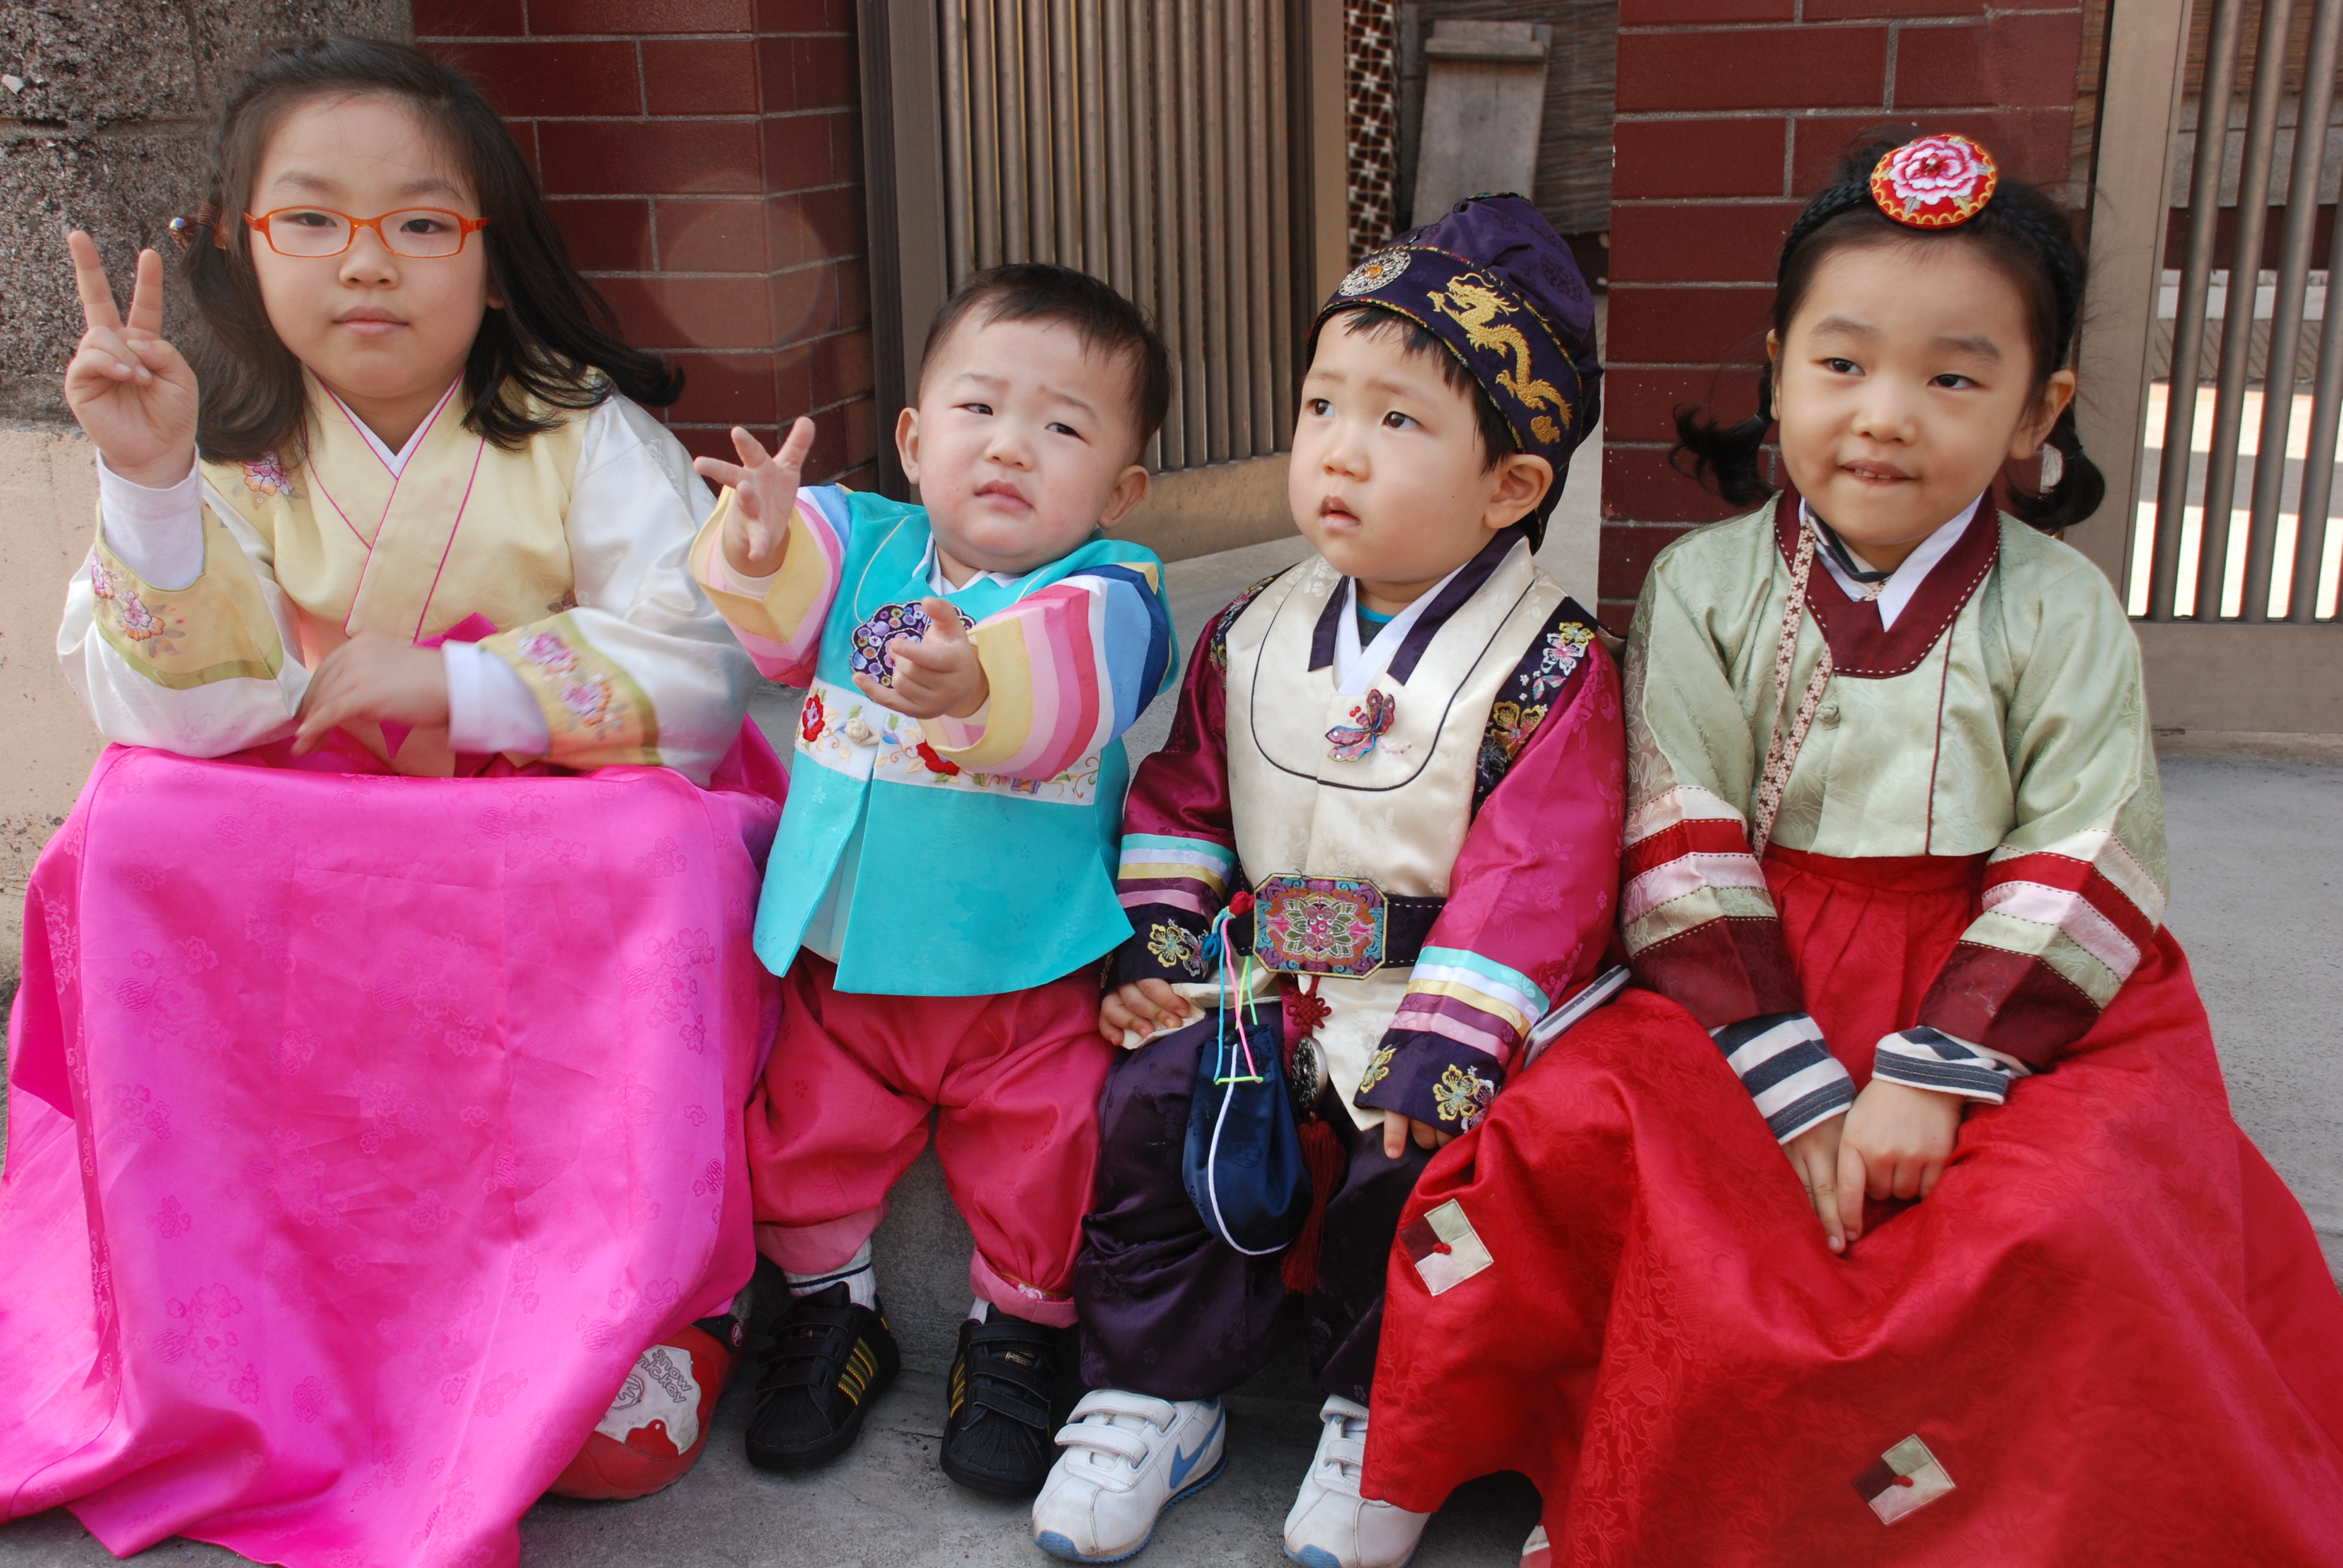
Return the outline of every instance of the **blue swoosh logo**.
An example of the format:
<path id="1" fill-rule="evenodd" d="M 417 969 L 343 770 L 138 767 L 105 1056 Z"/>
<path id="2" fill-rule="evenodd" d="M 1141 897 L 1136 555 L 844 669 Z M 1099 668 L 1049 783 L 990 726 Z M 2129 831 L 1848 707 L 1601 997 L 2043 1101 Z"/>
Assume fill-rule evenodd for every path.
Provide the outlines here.
<path id="1" fill-rule="evenodd" d="M 1209 1450 L 1225 1421 L 1225 1412 L 1216 1412 L 1215 1423 L 1193 1452 L 1183 1453 L 1175 1452 L 1170 1473 L 1170 1487 L 1174 1492 L 1180 1490 L 1188 1476 Z"/>

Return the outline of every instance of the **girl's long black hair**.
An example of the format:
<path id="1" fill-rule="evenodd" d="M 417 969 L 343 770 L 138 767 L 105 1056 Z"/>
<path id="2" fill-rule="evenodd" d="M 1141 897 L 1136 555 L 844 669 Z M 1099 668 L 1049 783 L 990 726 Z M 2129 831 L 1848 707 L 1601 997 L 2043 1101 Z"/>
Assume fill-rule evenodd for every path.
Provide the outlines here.
<path id="1" fill-rule="evenodd" d="M 335 36 L 272 55 L 245 77 L 222 111 L 212 151 L 205 205 L 196 216 L 182 269 L 204 330 L 192 358 L 201 392 L 197 443 L 208 460 L 248 462 L 272 451 L 297 461 L 309 436 L 300 365 L 268 322 L 251 261 L 252 234 L 242 220 L 269 136 L 289 108 L 326 95 L 387 95 L 409 103 L 448 148 L 489 223 L 476 237 L 485 244 L 489 286 L 503 306 L 486 312 L 463 370 L 468 429 L 507 450 L 618 393 L 652 407 L 674 403 L 683 377 L 658 357 L 627 344 L 606 299 L 577 268 L 526 162 L 489 101 L 465 74 L 401 44 Z"/>
<path id="2" fill-rule="evenodd" d="M 1986 207 L 1966 223 L 1946 230 L 1923 231 L 1898 225 L 1880 212 L 1869 195 L 1868 177 L 1881 156 L 1920 134 L 1908 126 L 1868 131 L 1844 156 L 1835 184 L 1816 196 L 1794 224 L 1784 244 L 1771 318 L 1777 339 L 1784 339 L 1824 257 L 1849 245 L 1892 242 L 1973 244 L 2017 286 L 2024 300 L 2037 397 L 2054 372 L 2066 364 L 2075 338 L 2086 282 L 2086 261 L 2065 212 L 2036 187 L 2003 174 Z M 1761 379 L 1755 415 L 1726 425 L 1689 406 L 1675 409 L 1676 453 L 1690 457 L 1693 475 L 1735 505 L 1755 506 L 1774 494 L 1763 470 L 1763 445 L 1774 423 L 1775 370 L 1770 367 Z M 2071 400 L 2046 437 L 2061 460 L 2057 481 L 2036 494 L 2010 486 L 2007 509 L 2037 529 L 2055 533 L 2095 513 L 2105 495 L 2105 477 L 2081 447 Z"/>

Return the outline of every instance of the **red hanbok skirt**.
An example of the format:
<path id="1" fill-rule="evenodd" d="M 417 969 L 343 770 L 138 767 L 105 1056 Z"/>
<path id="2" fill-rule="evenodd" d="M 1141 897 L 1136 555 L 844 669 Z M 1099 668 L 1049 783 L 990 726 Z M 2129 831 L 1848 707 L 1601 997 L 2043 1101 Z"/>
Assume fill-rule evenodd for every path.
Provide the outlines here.
<path id="1" fill-rule="evenodd" d="M 1674 1002 L 1634 990 L 1564 1037 L 1425 1171 L 1405 1221 L 1456 1199 L 1494 1261 L 1435 1297 L 1404 1248 L 1393 1256 L 1364 1479 L 1366 1494 L 1427 1511 L 1475 1475 L 1518 1469 L 1541 1487 L 1554 1563 L 2288 1563 L 2343 1562 L 2343 1302 L 2301 1208 L 2231 1117 L 2207 1016 L 2179 947 L 2161 933 L 2111 1006 L 2052 1072 L 2017 1084 L 2006 1106 L 1972 1110 L 1943 1181 L 1923 1202 L 1870 1204 L 1863 1239 L 1835 1258 L 1792 1171 L 1708 1035 Z M 1775 850 L 1765 867 L 1811 1010 L 1860 1084 L 1878 1038 L 1914 1023 L 1925 990 L 1977 910 L 1982 859 L 1839 859 Z M 1916 1435 L 1955 1488 L 1887 1525 L 1867 1500 L 1896 1483 L 1882 1456 Z"/>

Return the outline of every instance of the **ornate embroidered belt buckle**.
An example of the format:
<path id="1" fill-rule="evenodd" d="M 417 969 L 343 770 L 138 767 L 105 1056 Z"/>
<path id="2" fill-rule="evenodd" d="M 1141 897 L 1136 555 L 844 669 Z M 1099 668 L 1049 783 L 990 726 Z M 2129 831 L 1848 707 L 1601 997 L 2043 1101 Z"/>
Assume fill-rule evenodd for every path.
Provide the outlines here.
<path id="1" fill-rule="evenodd" d="M 1254 886 L 1254 953 L 1271 969 L 1281 972 L 1367 977 L 1384 964 L 1389 924 L 1387 899 L 1373 882 L 1362 879 L 1334 879 L 1281 874 L 1265 878 Z"/>

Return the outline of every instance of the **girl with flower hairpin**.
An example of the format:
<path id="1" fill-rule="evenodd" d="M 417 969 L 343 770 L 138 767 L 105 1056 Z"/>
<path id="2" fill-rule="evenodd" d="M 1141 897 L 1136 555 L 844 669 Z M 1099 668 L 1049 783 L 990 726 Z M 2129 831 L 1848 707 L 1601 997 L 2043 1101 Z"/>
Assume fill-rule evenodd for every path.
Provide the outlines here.
<path id="1" fill-rule="evenodd" d="M 1519 1468 L 1544 1493 L 1525 1562 L 2329 1562 L 2343 1533 L 2343 1305 L 2302 1210 L 2231 1118 L 2204 1007 L 2168 932 L 2161 803 L 2137 643 L 2108 581 L 2056 534 L 2091 514 L 2103 487 L 2074 435 L 2072 350 L 2085 270 L 2066 213 L 1960 136 L 1859 146 L 1785 241 L 1758 414 L 1730 427 L 1680 413 L 1681 450 L 1748 515 L 1694 533 L 1660 555 L 1643 590 L 1624 668 L 1630 765 L 1624 931 L 1642 987 L 1565 1035 L 1417 1183 L 1392 1272 L 1364 1492 L 1422 1511 L 1475 1474 Z M 2006 464 L 2033 468 L 2046 443 L 2062 459 L 2047 487 L 1999 485 Z M 1762 445 L 1776 427 L 1785 489 L 1762 482 Z"/>
<path id="2" fill-rule="evenodd" d="M 409 47 L 341 37 L 270 56 L 228 99 L 213 154 L 215 222 L 195 222 L 183 273 L 203 330 L 192 367 L 163 336 L 163 260 L 143 252 L 126 317 L 86 235 L 69 237 L 88 322 L 65 393 L 98 453 L 98 528 L 67 596 L 59 657 L 109 747 L 30 880 L 24 980 L 10 1026 L 7 1177 L 0 1217 L 0 1520 L 64 1504 L 118 1554 L 183 1533 L 274 1563 L 511 1564 L 520 1514 L 541 1494 L 638 1496 L 691 1466 L 734 1359 L 753 1252 L 741 1114 L 779 1002 L 750 949 L 750 913 L 785 785 L 775 758 L 744 719 L 750 664 L 688 572 L 687 547 L 714 502 L 679 444 L 637 404 L 673 402 L 675 376 L 623 339 L 566 252 L 521 153 L 474 83 Z"/>

